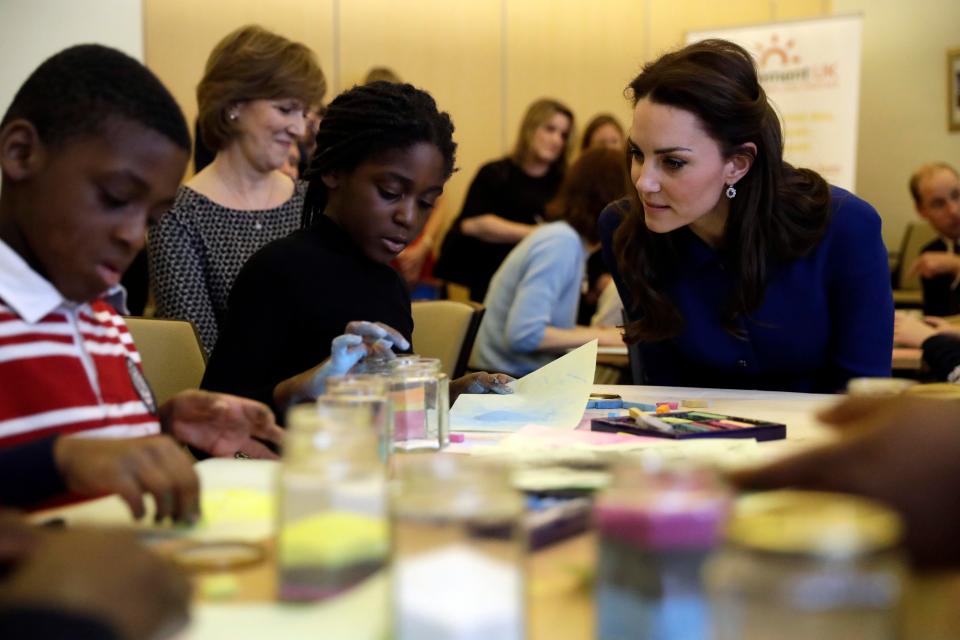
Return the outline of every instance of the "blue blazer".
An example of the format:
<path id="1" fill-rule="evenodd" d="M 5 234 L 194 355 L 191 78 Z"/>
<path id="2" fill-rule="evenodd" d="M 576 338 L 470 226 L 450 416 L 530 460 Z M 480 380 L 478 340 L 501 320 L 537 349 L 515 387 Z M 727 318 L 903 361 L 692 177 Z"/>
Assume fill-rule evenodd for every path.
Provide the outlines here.
<path id="1" fill-rule="evenodd" d="M 735 336 L 724 329 L 720 319 L 732 289 L 731 275 L 716 252 L 686 227 L 672 232 L 682 262 L 665 287 L 665 293 L 678 307 L 686 323 L 678 337 L 639 346 L 646 384 L 658 385 L 777 390 L 803 392 L 841 392 L 850 378 L 862 376 L 890 376 L 892 355 L 893 303 L 886 250 L 881 239 L 881 219 L 872 206 L 843 189 L 831 187 L 831 220 L 823 238 L 807 255 L 787 263 L 772 263 L 762 305 L 739 324 L 744 336 Z M 613 235 L 630 206 L 623 200 L 607 207 L 599 221 L 603 250 L 631 321 L 637 319 L 644 310 L 635 308 L 618 269 L 612 248 Z"/>

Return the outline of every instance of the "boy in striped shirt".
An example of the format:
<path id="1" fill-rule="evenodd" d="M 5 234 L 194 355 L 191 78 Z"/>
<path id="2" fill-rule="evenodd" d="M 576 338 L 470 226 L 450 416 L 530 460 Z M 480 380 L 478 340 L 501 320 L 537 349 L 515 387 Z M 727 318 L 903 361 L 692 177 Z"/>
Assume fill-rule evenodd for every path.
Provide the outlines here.
<path id="1" fill-rule="evenodd" d="M 259 440 L 279 442 L 280 432 L 268 408 L 259 403 L 223 394 L 188 390 L 158 408 L 142 374 L 139 355 L 118 310 L 123 308 L 120 278 L 144 243 L 147 225 L 157 220 L 171 205 L 188 159 L 190 139 L 183 115 L 170 94 L 142 64 L 117 51 L 97 45 L 83 45 L 65 50 L 43 63 L 21 87 L 0 124 L 0 448 L 0 504 L 31 504 L 67 490 L 83 495 L 119 492 L 138 517 L 143 513 L 142 494 L 154 495 L 158 517 L 195 518 L 199 489 L 190 461 L 171 437 L 215 455 L 275 456 Z"/>

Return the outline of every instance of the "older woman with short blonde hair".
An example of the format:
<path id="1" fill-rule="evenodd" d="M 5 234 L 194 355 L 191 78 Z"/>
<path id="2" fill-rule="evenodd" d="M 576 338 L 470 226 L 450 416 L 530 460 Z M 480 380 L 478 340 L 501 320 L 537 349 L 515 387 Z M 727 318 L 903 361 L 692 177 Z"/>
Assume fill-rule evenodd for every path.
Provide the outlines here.
<path id="1" fill-rule="evenodd" d="M 205 352 L 211 352 L 226 314 L 228 294 L 241 267 L 260 247 L 299 228 L 305 187 L 280 171 L 290 154 L 290 149 L 306 132 L 305 113 L 320 103 L 326 88 L 325 78 L 311 49 L 257 26 L 245 26 L 224 37 L 212 51 L 197 89 L 199 134 L 204 144 L 216 153 L 214 160 L 183 185 L 171 210 L 149 234 L 150 267 L 158 317 L 186 319 L 196 324 Z"/>

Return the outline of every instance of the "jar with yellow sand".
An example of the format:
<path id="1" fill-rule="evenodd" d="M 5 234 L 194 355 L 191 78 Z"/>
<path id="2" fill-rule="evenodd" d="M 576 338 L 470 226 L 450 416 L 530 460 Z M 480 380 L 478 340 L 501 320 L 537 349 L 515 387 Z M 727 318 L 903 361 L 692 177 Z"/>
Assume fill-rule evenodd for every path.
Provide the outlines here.
<path id="1" fill-rule="evenodd" d="M 384 463 L 378 454 L 377 433 L 369 426 L 370 412 L 366 407 L 347 406 L 341 403 L 324 403 L 322 397 L 319 403 L 296 406 L 289 411 L 281 470 L 278 477 L 278 521 L 277 554 L 279 599 L 287 601 L 315 601 L 329 599 L 356 587 L 387 566 L 390 543 Z"/>

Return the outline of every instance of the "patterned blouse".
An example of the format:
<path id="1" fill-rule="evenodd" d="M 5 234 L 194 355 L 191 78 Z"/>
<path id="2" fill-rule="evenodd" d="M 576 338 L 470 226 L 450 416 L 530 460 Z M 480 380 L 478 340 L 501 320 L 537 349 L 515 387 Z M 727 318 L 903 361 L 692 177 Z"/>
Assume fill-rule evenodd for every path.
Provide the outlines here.
<path id="1" fill-rule="evenodd" d="M 293 197 L 278 207 L 266 210 L 236 210 L 222 206 L 186 186 L 181 186 L 172 208 L 148 234 L 150 276 L 156 300 L 156 317 L 191 320 L 196 326 L 204 349 L 208 355 L 213 349 L 226 314 L 228 296 L 237 275 L 245 262 L 265 244 L 286 236 L 300 227 L 306 183 L 298 180 Z"/>

